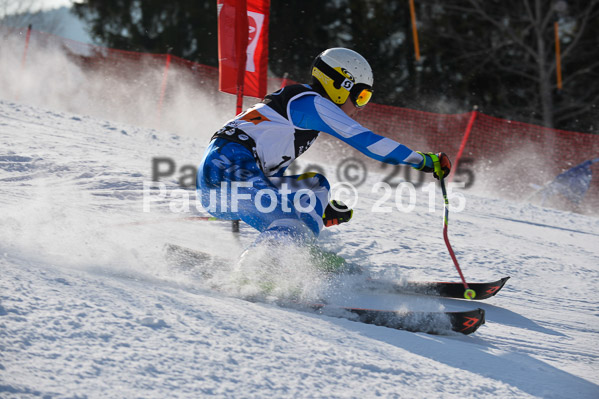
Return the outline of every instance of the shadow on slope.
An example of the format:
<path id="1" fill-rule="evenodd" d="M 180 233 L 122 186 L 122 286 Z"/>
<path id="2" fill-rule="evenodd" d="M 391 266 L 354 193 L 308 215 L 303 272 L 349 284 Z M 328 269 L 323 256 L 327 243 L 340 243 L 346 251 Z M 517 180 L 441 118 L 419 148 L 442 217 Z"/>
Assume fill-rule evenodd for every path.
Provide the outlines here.
<path id="1" fill-rule="evenodd" d="M 470 337 L 455 336 L 449 337 L 399 331 L 387 328 L 360 324 L 341 319 L 330 319 L 332 323 L 358 331 L 365 336 L 405 350 L 414 354 L 432 359 L 452 367 L 473 373 L 489 379 L 499 381 L 521 390 L 536 397 L 569 397 L 573 391 L 577 393 L 577 398 L 596 398 L 599 394 L 599 386 L 579 377 L 552 366 L 527 354 L 511 352 L 495 347 L 492 343 L 478 336 Z M 483 326 L 476 334 L 482 335 L 487 327 Z M 534 323 L 522 323 L 532 328 Z M 502 317 L 505 318 L 511 312 L 507 311 Z M 523 319 L 520 315 L 518 323 Z M 477 395 L 470 391 L 469 395 Z M 542 333 L 546 330 L 541 327 Z"/>

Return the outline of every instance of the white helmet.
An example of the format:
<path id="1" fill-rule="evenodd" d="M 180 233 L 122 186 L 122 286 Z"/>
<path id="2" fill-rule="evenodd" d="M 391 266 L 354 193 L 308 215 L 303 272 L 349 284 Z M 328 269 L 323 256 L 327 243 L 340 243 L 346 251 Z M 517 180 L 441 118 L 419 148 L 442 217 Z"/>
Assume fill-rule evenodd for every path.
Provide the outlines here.
<path id="1" fill-rule="evenodd" d="M 368 103 L 372 95 L 373 76 L 371 68 L 366 59 L 356 52 L 346 48 L 332 48 L 326 50 L 316 57 L 312 65 L 311 72 L 313 84 L 319 83 L 333 102 L 340 105 L 345 103 L 349 97 L 357 107 L 363 107 Z"/>

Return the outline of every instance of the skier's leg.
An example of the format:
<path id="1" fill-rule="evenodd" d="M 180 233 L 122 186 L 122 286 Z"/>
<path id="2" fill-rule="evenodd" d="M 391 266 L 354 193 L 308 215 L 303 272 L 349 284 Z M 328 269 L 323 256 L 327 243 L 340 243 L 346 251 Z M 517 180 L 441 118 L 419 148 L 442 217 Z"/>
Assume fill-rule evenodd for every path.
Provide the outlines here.
<path id="1" fill-rule="evenodd" d="M 270 211 L 272 198 L 277 198 L 270 191 L 277 191 L 276 187 L 270 184 L 258 166 L 251 152 L 240 144 L 230 142 L 223 139 L 215 139 L 208 147 L 204 158 L 198 169 L 197 182 L 197 193 L 205 210 L 217 218 L 228 220 L 240 219 L 257 229 L 261 231 L 265 230 L 271 222 L 269 212 L 258 212 L 262 209 Z M 259 190 L 265 190 L 262 194 L 258 195 Z"/>
<path id="2" fill-rule="evenodd" d="M 278 245 L 299 244 L 308 245 L 315 263 L 321 265 L 323 270 L 332 271 L 345 270 L 347 266 L 344 259 L 311 244 L 323 228 L 323 212 L 328 207 L 329 185 L 325 177 L 314 173 L 273 178 L 267 178 L 256 164 L 251 153 L 245 148 L 234 143 L 216 143 L 211 145 L 198 171 L 198 194 L 205 209 L 214 216 L 224 219 L 240 219 L 261 232 L 251 247 L 262 244 Z M 247 183 L 237 187 L 233 189 L 233 183 Z"/>
<path id="3" fill-rule="evenodd" d="M 320 232 L 324 226 L 323 217 L 325 210 L 331 212 L 329 201 L 330 193 L 330 186 L 325 176 L 315 173 L 305 173 L 301 175 L 270 178 L 273 184 L 280 188 L 281 192 L 292 191 L 287 195 L 291 197 L 296 209 L 303 211 L 300 215 L 300 218 L 305 224 Z M 309 245 L 311 260 L 323 271 L 337 273 L 344 272 L 359 273 L 360 269 L 347 263 L 345 259 L 335 253 L 327 251 L 316 245 Z M 262 234 L 264 236 L 266 232 Z"/>
<path id="4" fill-rule="evenodd" d="M 280 193 L 284 193 L 288 198 L 288 202 L 292 203 L 294 208 L 298 211 L 299 218 L 305 223 L 317 237 L 323 228 L 323 221 L 322 217 L 325 209 L 328 203 L 329 197 L 330 186 L 325 176 L 317 173 L 309 172 L 301 175 L 274 177 L 269 179 L 279 190 Z"/>
<path id="5" fill-rule="evenodd" d="M 306 176 L 299 180 L 298 176 L 292 177 L 278 178 L 279 187 L 266 177 L 256 163 L 251 152 L 241 145 L 218 139 L 211 143 L 199 168 L 197 181 L 198 193 L 204 208 L 215 217 L 231 220 L 240 219 L 266 235 L 285 235 L 293 238 L 310 239 L 318 235 L 322 226 L 322 199 L 328 191 L 328 184 L 322 176 Z M 295 183 L 296 190 L 281 191 L 282 183 L 286 180 L 291 187 Z M 299 193 L 296 204 L 295 195 L 300 187 L 306 191 Z M 312 185 L 317 190 L 311 196 L 308 190 Z M 307 209 L 308 213 L 297 210 L 295 205 L 301 205 L 301 209 Z M 309 203 L 315 204 L 310 208 Z"/>

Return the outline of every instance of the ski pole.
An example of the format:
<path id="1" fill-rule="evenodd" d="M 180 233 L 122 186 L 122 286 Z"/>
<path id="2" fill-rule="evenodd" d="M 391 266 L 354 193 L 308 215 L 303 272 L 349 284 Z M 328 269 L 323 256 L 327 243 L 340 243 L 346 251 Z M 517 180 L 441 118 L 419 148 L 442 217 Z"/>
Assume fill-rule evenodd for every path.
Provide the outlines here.
<path id="1" fill-rule="evenodd" d="M 476 296 L 476 292 L 468 287 L 468 285 L 464 277 L 454 252 L 449 242 L 448 235 L 448 225 L 449 203 L 447 193 L 445 186 L 444 178 L 441 176 L 440 181 L 441 187 L 444 200 L 444 223 L 443 232 L 444 240 L 454 264 L 459 274 L 465 289 L 464 294 L 464 299 L 474 299 Z"/>

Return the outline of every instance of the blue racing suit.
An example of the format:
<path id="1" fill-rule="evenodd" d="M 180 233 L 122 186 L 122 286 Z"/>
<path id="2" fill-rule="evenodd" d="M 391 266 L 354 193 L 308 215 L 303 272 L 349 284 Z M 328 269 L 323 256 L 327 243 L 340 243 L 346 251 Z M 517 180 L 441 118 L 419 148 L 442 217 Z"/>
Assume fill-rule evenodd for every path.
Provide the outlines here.
<path id="1" fill-rule="evenodd" d="M 197 187 L 202 206 L 216 218 L 235 220 L 239 219 L 262 232 L 281 232 L 294 236 L 298 235 L 310 237 L 318 236 L 323 226 L 322 216 L 329 201 L 329 183 L 323 175 L 312 173 L 295 176 L 282 176 L 289 164 L 309 148 L 322 131 L 343 141 L 372 158 L 389 164 L 406 164 L 420 168 L 425 161 L 422 155 L 395 141 L 376 134 L 362 126 L 344 113 L 338 106 L 315 91 L 308 85 L 291 85 L 269 95 L 261 102 L 235 117 L 213 136 L 198 170 Z"/>

